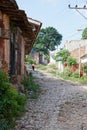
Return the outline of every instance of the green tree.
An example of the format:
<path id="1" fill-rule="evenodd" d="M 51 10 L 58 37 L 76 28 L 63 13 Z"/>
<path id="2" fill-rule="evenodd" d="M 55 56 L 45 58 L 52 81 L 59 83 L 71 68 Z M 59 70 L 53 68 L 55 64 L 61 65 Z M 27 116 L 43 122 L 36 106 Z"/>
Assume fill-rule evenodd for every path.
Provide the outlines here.
<path id="1" fill-rule="evenodd" d="M 60 35 L 59 33 L 55 28 L 51 27 L 48 27 L 44 29 L 41 29 L 38 36 L 34 45 L 34 49 L 38 52 L 43 52 L 43 53 L 48 55 L 49 54 L 49 50 L 52 51 L 56 49 L 56 45 L 57 46 L 61 44 L 62 37 L 61 33 Z"/>
<path id="2" fill-rule="evenodd" d="M 61 50 L 58 52 L 57 53 L 55 57 L 55 60 L 59 60 L 57 59 L 61 57 L 63 64 L 66 60 L 67 61 L 68 56 L 70 55 L 69 51 L 65 49 L 66 50 Z"/>
<path id="3" fill-rule="evenodd" d="M 67 58 L 68 65 L 72 66 L 70 65 L 76 65 L 77 63 L 76 58 L 74 58 L 70 56 Z"/>
<path id="4" fill-rule="evenodd" d="M 31 59 L 29 55 L 26 55 L 25 60 L 27 62 L 30 64 L 36 64 L 36 60 L 35 59 Z"/>
<path id="5" fill-rule="evenodd" d="M 87 39 L 87 28 L 85 28 L 82 33 L 82 39 Z"/>

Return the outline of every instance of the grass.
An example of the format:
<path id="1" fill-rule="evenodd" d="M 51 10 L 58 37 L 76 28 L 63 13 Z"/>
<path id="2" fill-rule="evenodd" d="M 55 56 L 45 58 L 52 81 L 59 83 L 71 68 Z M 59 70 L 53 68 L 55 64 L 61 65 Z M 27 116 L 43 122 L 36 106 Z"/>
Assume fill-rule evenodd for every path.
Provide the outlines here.
<path id="1" fill-rule="evenodd" d="M 29 89 L 28 93 L 27 94 L 27 98 L 33 99 L 37 99 L 39 97 L 40 91 L 40 86 L 34 82 L 33 83 Z"/>
<path id="2" fill-rule="evenodd" d="M 47 70 L 47 66 L 45 65 L 44 65 L 38 64 L 40 65 L 36 65 L 36 69 L 45 70 Z"/>
<path id="3" fill-rule="evenodd" d="M 40 87 L 34 80 L 34 76 L 33 78 L 32 74 L 28 75 L 24 76 L 24 77 L 22 81 L 23 86 L 24 84 L 25 93 L 27 97 L 28 98 L 32 98 L 34 99 L 38 98 L 40 91 Z"/>
<path id="4" fill-rule="evenodd" d="M 87 76 L 84 76 L 80 78 L 80 82 L 83 84 L 87 84 Z"/>
<path id="5" fill-rule="evenodd" d="M 57 66 L 56 68 L 55 64 L 50 64 L 46 67 L 53 69 L 51 70 L 57 70 Z"/>
<path id="6" fill-rule="evenodd" d="M 38 65 L 38 69 L 42 70 L 46 70 L 47 72 L 52 74 L 57 77 L 62 78 L 66 80 L 69 80 L 74 82 L 78 82 L 83 84 L 87 84 L 87 76 L 83 76 L 79 78 L 75 78 L 74 76 L 66 76 L 65 74 L 61 73 L 57 73 L 58 69 L 54 64 L 51 64 L 46 66 L 42 65 Z"/>
<path id="7" fill-rule="evenodd" d="M 27 97 L 27 98 L 32 99 L 38 99 L 40 92 L 40 91 L 36 92 L 33 92 L 28 94 Z"/>

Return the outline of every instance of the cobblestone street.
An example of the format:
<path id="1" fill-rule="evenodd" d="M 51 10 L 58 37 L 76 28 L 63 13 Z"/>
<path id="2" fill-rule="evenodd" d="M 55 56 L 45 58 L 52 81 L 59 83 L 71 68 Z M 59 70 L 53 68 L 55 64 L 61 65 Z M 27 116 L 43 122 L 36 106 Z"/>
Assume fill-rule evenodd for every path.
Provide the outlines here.
<path id="1" fill-rule="evenodd" d="M 65 81 L 61 79 L 56 78 L 51 75 L 44 74 L 36 71 L 33 75 L 36 77 L 36 82 L 42 86 L 41 89 L 41 93 L 38 99 L 36 100 L 31 100 L 29 99 L 27 103 L 27 109 L 26 113 L 22 116 L 20 120 L 17 121 L 17 123 L 21 126 L 26 126 L 27 129 L 25 130 L 87 130 L 87 86 L 85 85 L 81 85 L 76 83 L 68 82 L 70 81 Z"/>

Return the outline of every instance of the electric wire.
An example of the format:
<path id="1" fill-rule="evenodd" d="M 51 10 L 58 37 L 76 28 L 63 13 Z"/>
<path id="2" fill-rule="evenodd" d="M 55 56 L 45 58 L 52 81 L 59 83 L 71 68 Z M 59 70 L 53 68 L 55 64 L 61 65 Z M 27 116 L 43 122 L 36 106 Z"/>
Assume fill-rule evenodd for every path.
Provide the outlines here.
<path id="1" fill-rule="evenodd" d="M 87 17 L 81 13 L 77 8 L 76 10 L 81 16 L 87 20 Z"/>

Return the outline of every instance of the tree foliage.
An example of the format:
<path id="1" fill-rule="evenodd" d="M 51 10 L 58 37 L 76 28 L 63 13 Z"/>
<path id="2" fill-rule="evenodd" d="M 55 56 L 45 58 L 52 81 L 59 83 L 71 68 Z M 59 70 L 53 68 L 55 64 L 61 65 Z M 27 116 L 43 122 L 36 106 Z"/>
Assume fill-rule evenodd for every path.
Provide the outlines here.
<path id="1" fill-rule="evenodd" d="M 27 55 L 26 54 L 25 60 L 27 63 L 32 64 L 36 64 L 36 60 L 29 57 L 31 56 Z"/>
<path id="2" fill-rule="evenodd" d="M 66 50 L 61 50 L 58 52 L 57 53 L 55 57 L 55 60 L 59 60 L 57 59 L 61 57 L 63 64 L 66 60 L 67 61 L 68 56 L 70 55 L 69 51 L 65 49 Z"/>
<path id="3" fill-rule="evenodd" d="M 61 44 L 62 37 L 61 33 L 60 35 L 59 33 L 55 28 L 51 27 L 48 27 L 44 29 L 41 29 L 38 36 L 34 45 L 34 49 L 39 52 L 43 52 L 45 54 L 49 54 L 49 50 L 52 51 L 56 49 L 56 45 L 57 46 Z"/>
<path id="4" fill-rule="evenodd" d="M 87 39 L 87 28 L 85 28 L 82 33 L 82 39 Z"/>
<path id="5" fill-rule="evenodd" d="M 74 58 L 70 56 L 67 58 L 68 65 L 72 66 L 70 65 L 76 65 L 77 63 L 76 58 Z"/>

